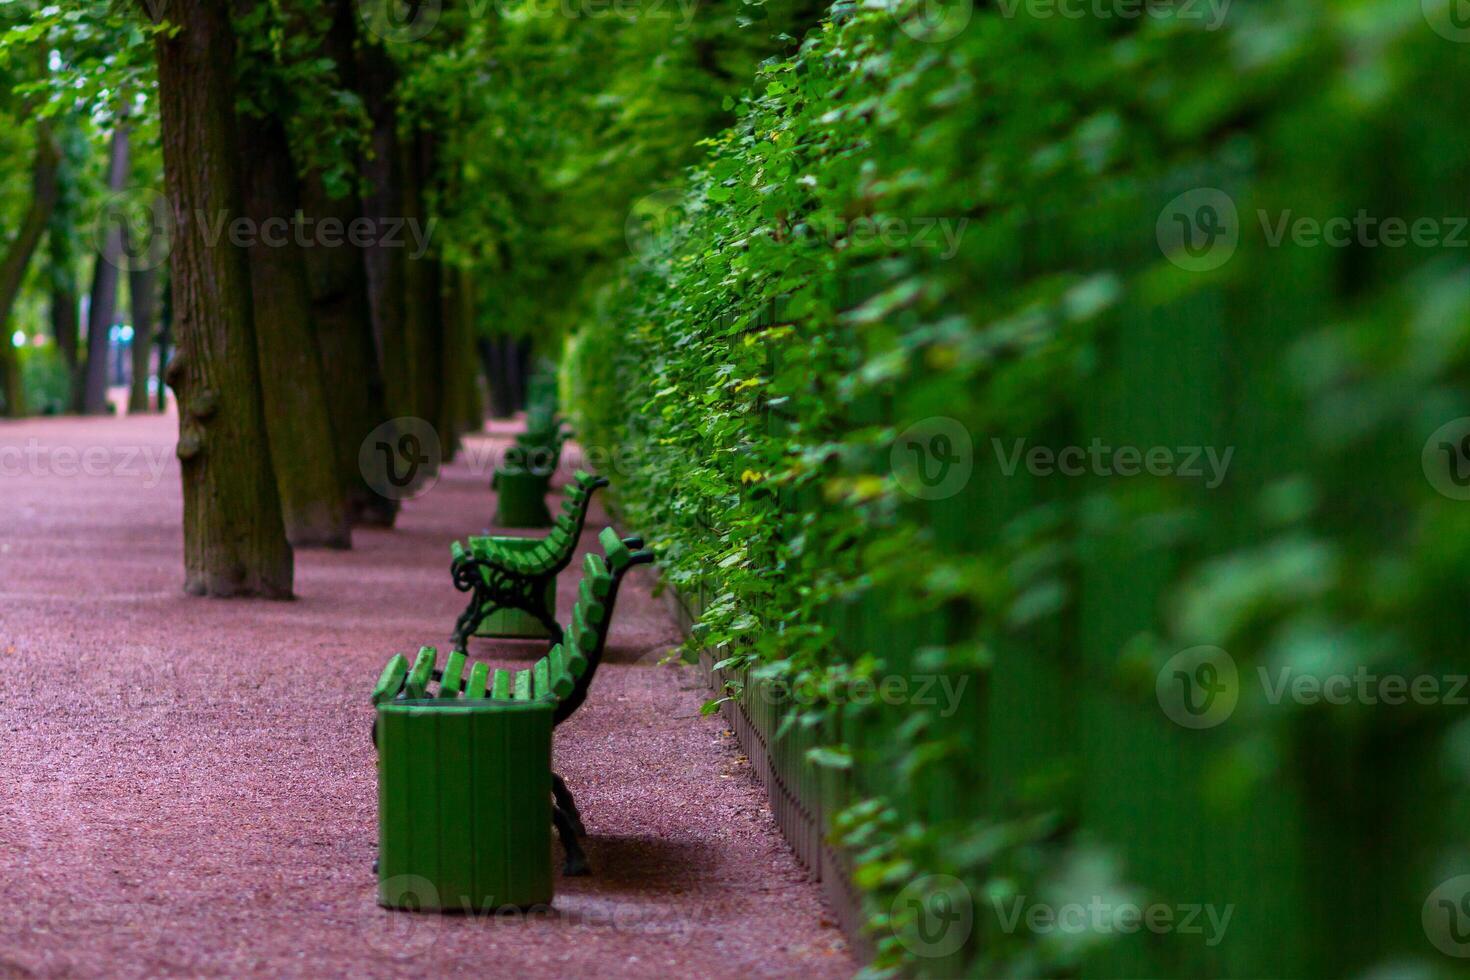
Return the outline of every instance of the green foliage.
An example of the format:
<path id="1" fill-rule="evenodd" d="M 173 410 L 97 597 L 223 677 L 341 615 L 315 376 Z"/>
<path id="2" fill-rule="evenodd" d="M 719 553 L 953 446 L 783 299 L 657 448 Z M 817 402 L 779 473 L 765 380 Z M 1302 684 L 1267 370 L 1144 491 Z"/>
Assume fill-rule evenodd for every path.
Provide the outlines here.
<path id="1" fill-rule="evenodd" d="M 239 111 L 254 116 L 269 116 L 285 121 L 294 161 L 301 174 L 319 170 L 328 192 L 338 197 L 357 189 L 359 156 L 367 152 L 370 124 L 359 96 L 344 85 L 342 66 L 322 54 L 322 37 L 331 29 L 332 5 L 321 0 L 298 0 L 289 4 L 263 1 L 238 7 L 231 19 L 238 46 L 237 63 Z"/>
<path id="2" fill-rule="evenodd" d="M 62 356 L 53 343 L 42 347 L 27 346 L 19 351 L 19 358 L 28 411 L 39 414 L 60 414 L 70 407 L 71 380 L 68 369 Z"/>
<path id="3" fill-rule="evenodd" d="M 722 102 L 749 74 L 758 60 L 784 43 L 770 37 L 802 14 L 788 6 L 756 29 L 743 32 L 735 23 L 747 6 L 648 0 L 613 6 L 569 0 L 516 0 L 496 6 L 497 17 L 478 16 L 448 5 L 437 27 L 423 40 L 391 46 L 404 72 L 403 99 L 414 108 L 415 122 L 435 129 L 444 175 L 434 208 L 448 260 L 471 267 L 482 280 L 481 317 L 486 331 L 554 338 L 577 321 L 614 260 L 628 255 L 625 227 L 633 201 L 698 157 L 697 140 L 730 122 Z"/>
<path id="4" fill-rule="evenodd" d="M 1470 405 L 1470 271 L 1463 248 L 1273 245 L 1257 215 L 1419 217 L 1461 215 L 1467 158 L 1457 132 L 1470 98 L 1464 50 L 1428 29 L 1415 4 L 1302 2 L 1231 8 L 1219 31 L 1183 16 L 1062 18 L 983 8 L 949 41 L 925 33 L 921 5 L 839 4 L 793 56 L 767 62 L 639 255 L 607 289 L 569 349 L 578 436 L 607 462 L 630 526 L 648 534 L 675 586 L 705 600 L 694 643 L 728 652 L 722 666 L 824 695 L 787 711 L 783 730 L 822 733 L 811 762 L 849 775 L 822 785 L 870 906 L 880 970 L 984 975 L 1337 975 L 1393 960 L 1431 969 L 1418 909 L 1436 882 L 1470 867 L 1455 821 L 1467 813 L 1463 709 L 1267 704 L 1254 685 L 1258 666 L 1444 676 L 1461 668 L 1470 510 L 1430 488 L 1419 463 L 1426 437 Z M 1001 929 L 992 905 L 1018 895 L 1059 900 L 1105 895 L 1239 905 L 1234 928 L 1216 949 L 1189 938 Z M 1220 486 L 1184 474 L 1068 477 L 1001 465 L 1014 439 L 1036 446 L 1210 447 L 1233 454 Z M 1153 681 L 1173 653 L 1203 643 L 1229 650 L 1243 678 L 1236 716 L 1211 732 L 1184 731 L 1162 713 Z M 1222 189 L 1239 209 L 1239 250 L 1218 268 L 1189 273 L 1162 254 L 1157 235 L 1176 196 L 1200 188 Z M 936 873 L 961 878 L 974 904 L 972 943 L 943 959 L 917 955 L 899 890 Z M 974 473 L 959 494 L 929 501 L 903 489 L 904 430 L 940 416 L 972 438 Z M 969 681 L 956 714 L 916 702 L 859 704 L 841 693 L 889 675 Z M 941 221 L 958 237 L 948 245 L 918 236 Z"/>

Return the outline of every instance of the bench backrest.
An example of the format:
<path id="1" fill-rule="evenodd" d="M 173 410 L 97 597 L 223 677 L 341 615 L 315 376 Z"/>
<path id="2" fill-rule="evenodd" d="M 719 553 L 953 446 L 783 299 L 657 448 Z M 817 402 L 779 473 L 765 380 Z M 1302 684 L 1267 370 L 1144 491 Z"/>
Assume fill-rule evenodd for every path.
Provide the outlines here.
<path id="1" fill-rule="evenodd" d="M 608 479 L 578 471 L 573 480 L 566 485 L 560 514 L 555 520 L 551 531 L 542 539 L 527 538 L 523 556 L 534 566 L 549 572 L 558 572 L 569 564 L 585 525 L 593 492 L 608 485 Z M 487 537 L 471 537 L 467 540 L 468 548 L 457 541 L 451 544 L 452 564 L 456 565 L 468 559 L 492 562 L 503 559 Z"/>
<path id="2" fill-rule="evenodd" d="M 422 646 L 412 663 L 401 653 L 390 659 L 373 690 L 373 705 L 400 696 L 419 700 L 429 696 L 429 682 L 439 680 L 438 698 L 492 698 L 514 700 L 546 699 L 556 701 L 554 725 L 568 718 L 585 700 L 603 653 L 621 581 L 630 568 L 654 561 L 654 552 L 647 549 L 632 550 L 611 528 L 605 528 L 598 537 L 604 553 L 590 552 L 583 561 L 584 573 L 578 587 L 578 598 L 562 642 L 555 645 L 531 667 L 514 672 L 477 663 L 465 674 L 466 657 L 463 651 L 452 651 L 442 670 L 436 670 L 437 650 Z"/>
<path id="3" fill-rule="evenodd" d="M 578 596 L 563 642 L 554 646 L 546 659 L 551 667 L 560 666 L 560 672 L 548 678 L 554 687 L 558 702 L 553 724 L 559 724 L 573 713 L 586 698 L 603 654 L 621 582 L 631 568 L 654 561 L 654 553 L 648 549 L 631 550 L 612 528 L 605 528 L 598 537 L 604 554 L 589 553 L 584 560 L 584 574 L 578 588 Z M 563 694 L 560 688 L 569 688 Z"/>

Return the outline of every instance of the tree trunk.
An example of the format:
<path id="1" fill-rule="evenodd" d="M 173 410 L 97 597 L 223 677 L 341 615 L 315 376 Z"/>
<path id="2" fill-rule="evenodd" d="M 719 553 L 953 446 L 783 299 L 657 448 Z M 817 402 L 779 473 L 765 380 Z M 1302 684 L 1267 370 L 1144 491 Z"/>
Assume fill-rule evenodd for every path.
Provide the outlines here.
<path id="1" fill-rule="evenodd" d="M 154 410 L 159 413 L 166 413 L 168 405 L 168 386 L 165 382 L 165 373 L 170 362 L 173 344 L 173 293 L 171 285 L 172 279 L 169 265 L 165 264 L 160 275 L 161 295 L 160 315 L 156 332 L 156 348 L 157 380 Z"/>
<path id="2" fill-rule="evenodd" d="M 95 264 L 88 315 L 86 360 L 81 409 L 85 415 L 105 414 L 108 410 L 109 333 L 116 317 L 118 284 L 122 262 L 122 221 L 120 216 L 104 214 L 101 219 L 108 222 Z M 110 194 L 119 194 L 126 188 L 129 172 L 130 150 L 130 133 L 124 110 L 120 108 L 113 132 L 107 177 L 107 188 Z"/>
<path id="3" fill-rule="evenodd" d="M 245 215 L 251 219 L 255 240 L 249 249 L 255 331 L 261 373 L 266 422 L 287 537 L 294 547 L 350 548 L 351 535 L 344 489 L 340 480 L 319 353 L 317 349 L 304 251 L 290 230 L 298 205 L 295 171 L 285 130 L 277 119 L 238 116 L 240 158 L 243 166 Z"/>
<path id="4" fill-rule="evenodd" d="M 128 414 L 148 412 L 150 406 L 149 386 L 151 362 L 156 325 L 156 296 L 157 276 L 154 269 L 144 267 L 145 263 L 129 270 L 129 299 L 134 332 L 132 343 L 132 373 Z M 127 243 L 127 253 L 133 254 L 131 243 Z M 125 227 L 124 234 L 126 243 L 128 235 Z"/>
<path id="5" fill-rule="evenodd" d="M 79 368 L 79 350 L 78 346 L 80 325 L 77 293 L 73 283 L 53 284 L 50 299 L 50 317 L 52 333 L 67 369 L 71 388 L 65 410 L 74 410 L 77 404 Z"/>
<path id="6" fill-rule="evenodd" d="M 337 465 L 353 524 L 391 528 L 396 516 L 398 503 L 373 491 L 359 465 L 359 448 L 371 432 L 389 418 L 386 408 L 382 372 L 378 361 L 369 296 L 365 250 L 349 236 L 341 247 L 307 249 L 306 267 L 310 281 L 314 317 L 335 441 Z M 353 0 L 336 0 L 333 21 L 321 51 L 336 62 L 344 88 L 355 92 L 359 85 L 353 56 L 358 12 Z M 310 174 L 301 185 L 303 212 L 320 226 L 323 220 L 340 221 L 345 228 L 362 217 L 362 202 L 355 191 L 334 198 L 328 193 L 320 173 Z"/>
<path id="7" fill-rule="evenodd" d="M 383 375 L 385 399 L 390 416 L 410 415 L 415 411 L 414 375 L 406 333 L 407 261 L 405 249 L 386 246 L 380 242 L 390 221 L 402 221 L 403 154 L 397 132 L 397 114 L 392 92 L 397 73 L 387 52 L 378 44 L 363 44 L 360 49 L 359 72 L 361 96 L 372 120 L 371 155 L 361 163 L 362 173 L 370 190 L 362 199 L 363 215 L 374 222 L 374 244 L 365 249 L 366 269 L 371 317 Z"/>
<path id="8" fill-rule="evenodd" d="M 180 435 L 177 453 L 183 464 L 185 591 L 197 595 L 290 597 L 294 558 L 286 537 L 271 463 L 252 316 L 250 274 L 246 252 L 227 245 L 210 248 L 202 218 L 240 215 L 240 178 L 235 131 L 234 44 L 225 0 L 197 0 L 169 9 L 182 20 L 176 35 L 155 35 L 163 153 L 167 184 L 176 224 L 171 272 L 177 351 L 166 372 L 180 402 Z"/>
<path id="9" fill-rule="evenodd" d="M 77 169 L 64 147 L 59 172 L 58 199 L 50 219 L 47 232 L 50 272 L 49 316 L 52 335 L 66 367 L 68 379 L 68 390 L 63 411 L 77 411 L 80 407 L 80 326 L 75 253 L 73 245 L 74 228 Z"/>
<path id="10" fill-rule="evenodd" d="M 514 391 L 510 380 L 511 356 L 510 349 L 511 339 L 503 335 L 479 338 L 477 345 L 480 354 L 490 396 L 490 410 L 492 417 L 499 419 L 509 418 L 515 411 Z"/>
<path id="11" fill-rule="evenodd" d="M 436 426 L 443 418 L 444 380 L 442 372 L 445 342 L 440 263 L 431 254 L 409 259 L 406 265 L 405 335 L 408 343 L 408 363 L 412 372 L 410 390 L 414 414 Z M 406 221 L 421 229 L 428 229 L 428 215 L 424 195 L 434 175 L 434 153 L 431 137 L 420 129 L 400 144 L 404 154 L 402 202 Z M 448 453 L 453 443 L 453 434 L 440 430 L 441 444 Z"/>
<path id="12" fill-rule="evenodd" d="M 36 148 L 33 166 L 31 201 L 17 235 L 11 242 L 0 263 L 0 392 L 5 400 L 5 414 L 11 417 L 25 415 L 26 407 L 19 360 L 11 341 L 10 316 L 21 287 L 27 267 L 38 246 L 57 198 L 59 155 L 48 126 L 39 121 L 36 126 Z"/>
<path id="13" fill-rule="evenodd" d="M 445 266 L 447 282 L 444 297 L 445 344 L 441 375 L 444 381 L 445 391 L 442 428 L 455 434 L 457 440 L 461 434 L 479 431 L 483 424 L 477 386 L 474 310 L 474 301 L 470 276 L 465 268 Z"/>

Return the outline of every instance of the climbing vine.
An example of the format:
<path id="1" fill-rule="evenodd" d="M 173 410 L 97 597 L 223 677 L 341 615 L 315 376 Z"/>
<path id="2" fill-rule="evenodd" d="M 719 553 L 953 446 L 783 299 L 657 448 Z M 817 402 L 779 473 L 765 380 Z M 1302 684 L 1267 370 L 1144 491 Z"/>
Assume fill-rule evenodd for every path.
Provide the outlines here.
<path id="1" fill-rule="evenodd" d="M 1416 843 L 1373 842 L 1314 758 L 1373 772 L 1466 756 L 1464 712 L 1271 705 L 1242 690 L 1237 717 L 1209 736 L 1172 726 L 1154 689 L 1175 652 L 1202 644 L 1228 651 L 1243 678 L 1268 668 L 1442 674 L 1457 661 L 1440 604 L 1470 563 L 1469 511 L 1429 486 L 1419 462 L 1426 436 L 1469 404 L 1470 268 L 1452 245 L 1315 247 L 1271 230 L 1360 211 L 1410 221 L 1464 210 L 1450 188 L 1470 163 L 1449 135 L 1470 97 L 1463 56 L 1414 11 L 1386 2 L 1232 8 L 1216 22 L 1153 7 L 1146 18 L 1047 16 L 1038 5 L 980 9 L 957 31 L 925 4 L 839 3 L 791 56 L 765 62 L 718 134 L 571 342 L 569 364 L 580 438 L 605 454 L 628 523 L 651 536 L 672 587 L 705 597 L 692 646 L 721 651 L 721 669 L 820 695 L 792 702 L 778 737 L 800 727 L 818 734 L 810 762 L 831 774 L 823 794 L 841 808 L 830 832 L 854 859 L 854 881 L 868 894 L 877 970 L 1045 977 L 1083 969 L 1125 975 L 1198 970 L 1340 972 L 1362 956 L 1433 954 L 1411 926 L 1273 933 L 1265 892 L 1314 901 L 1348 885 L 1395 896 L 1413 917 L 1432 883 L 1468 858 L 1437 816 Z M 1005 928 L 992 911 L 1017 896 L 1142 894 L 1174 899 L 1218 886 L 1246 915 L 1214 961 L 1179 942 L 1151 947 L 1114 935 Z M 1159 865 L 1116 812 L 1151 813 L 1155 834 L 1228 831 L 1253 810 L 1259 826 L 1327 825 L 1399 869 L 1391 883 L 1366 866 L 1336 879 L 1267 848 L 1261 874 Z M 939 875 L 959 879 L 975 918 L 970 942 L 956 951 L 913 942 L 913 906 L 895 899 Z M 895 675 L 971 682 L 957 709 L 850 696 Z M 1177 218 L 1223 222 L 1221 201 L 1235 212 L 1230 254 L 1214 265 L 1168 237 Z M 1465 769 L 1394 797 L 1383 819 L 1408 819 L 1431 795 L 1443 814 L 1463 812 Z M 1097 461 L 1102 444 L 1168 450 L 1176 468 L 1129 478 Z M 905 456 L 914 446 L 973 472 L 957 491 L 930 494 Z M 1014 440 L 1094 455 L 1077 479 L 1011 451 Z M 1215 458 L 1218 480 L 1184 461 Z"/>

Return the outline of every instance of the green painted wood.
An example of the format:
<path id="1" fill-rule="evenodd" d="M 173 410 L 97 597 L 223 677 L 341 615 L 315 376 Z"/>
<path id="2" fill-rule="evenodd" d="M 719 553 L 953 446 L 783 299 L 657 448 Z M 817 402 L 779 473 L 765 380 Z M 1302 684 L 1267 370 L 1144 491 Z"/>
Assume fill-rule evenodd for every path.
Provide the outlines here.
<path id="1" fill-rule="evenodd" d="M 613 528 L 607 527 L 599 535 L 599 542 L 605 554 L 608 567 L 615 571 L 623 568 L 631 561 L 631 553 Z"/>
<path id="2" fill-rule="evenodd" d="M 563 652 L 568 669 L 574 677 L 579 678 L 584 674 L 589 662 L 587 657 L 578 649 L 574 647 L 563 647 Z"/>
<path id="3" fill-rule="evenodd" d="M 535 474 L 502 469 L 496 472 L 497 509 L 494 521 L 498 526 L 516 528 L 548 527 L 552 523 L 545 499 L 548 487 L 546 477 Z"/>
<path id="4" fill-rule="evenodd" d="M 532 693 L 534 697 L 541 698 L 547 697 L 552 693 L 549 675 L 549 661 L 547 657 L 541 657 L 532 667 Z"/>
<path id="5" fill-rule="evenodd" d="M 493 676 L 492 697 L 499 700 L 509 700 L 512 696 L 512 684 L 510 672 L 504 669 L 496 669 Z"/>
<path id="6" fill-rule="evenodd" d="M 458 697 L 461 691 L 463 678 L 462 674 L 466 658 L 464 652 L 457 650 L 453 650 L 448 657 L 442 674 L 439 694 L 441 698 L 452 699 Z"/>
<path id="7" fill-rule="evenodd" d="M 590 624 L 600 624 L 606 615 L 606 608 L 594 593 L 591 581 L 584 578 L 579 582 L 577 607 L 581 607 L 584 620 Z"/>
<path id="8" fill-rule="evenodd" d="M 551 691 L 557 699 L 565 698 L 575 688 L 575 679 L 568 668 L 562 646 L 558 645 L 553 647 L 547 658 L 548 664 L 548 679 Z"/>
<path id="9" fill-rule="evenodd" d="M 395 697 L 402 688 L 408 673 L 409 666 L 406 656 L 400 653 L 393 655 L 385 666 L 372 692 L 371 701 L 374 705 Z"/>
<path id="10" fill-rule="evenodd" d="M 600 600 L 606 598 L 611 588 L 612 579 L 601 557 L 595 553 L 590 553 L 585 556 L 583 565 L 584 575 L 589 584 L 590 592 Z"/>
<path id="11" fill-rule="evenodd" d="M 518 701 L 526 701 L 532 698 L 532 681 L 531 670 L 523 669 L 516 672 L 514 676 L 513 698 Z"/>
<path id="12" fill-rule="evenodd" d="M 487 913 L 506 906 L 524 907 L 549 903 L 553 896 L 550 794 L 552 709 L 549 703 L 403 701 L 379 705 L 379 903 L 388 907 Z"/>
<path id="13" fill-rule="evenodd" d="M 420 648 L 405 681 L 405 694 L 408 699 L 421 699 L 425 697 L 437 656 L 436 648 L 424 646 Z"/>
<path id="14" fill-rule="evenodd" d="M 481 662 L 473 664 L 465 690 L 465 698 L 470 699 L 481 699 L 486 697 L 489 668 L 487 664 Z"/>

